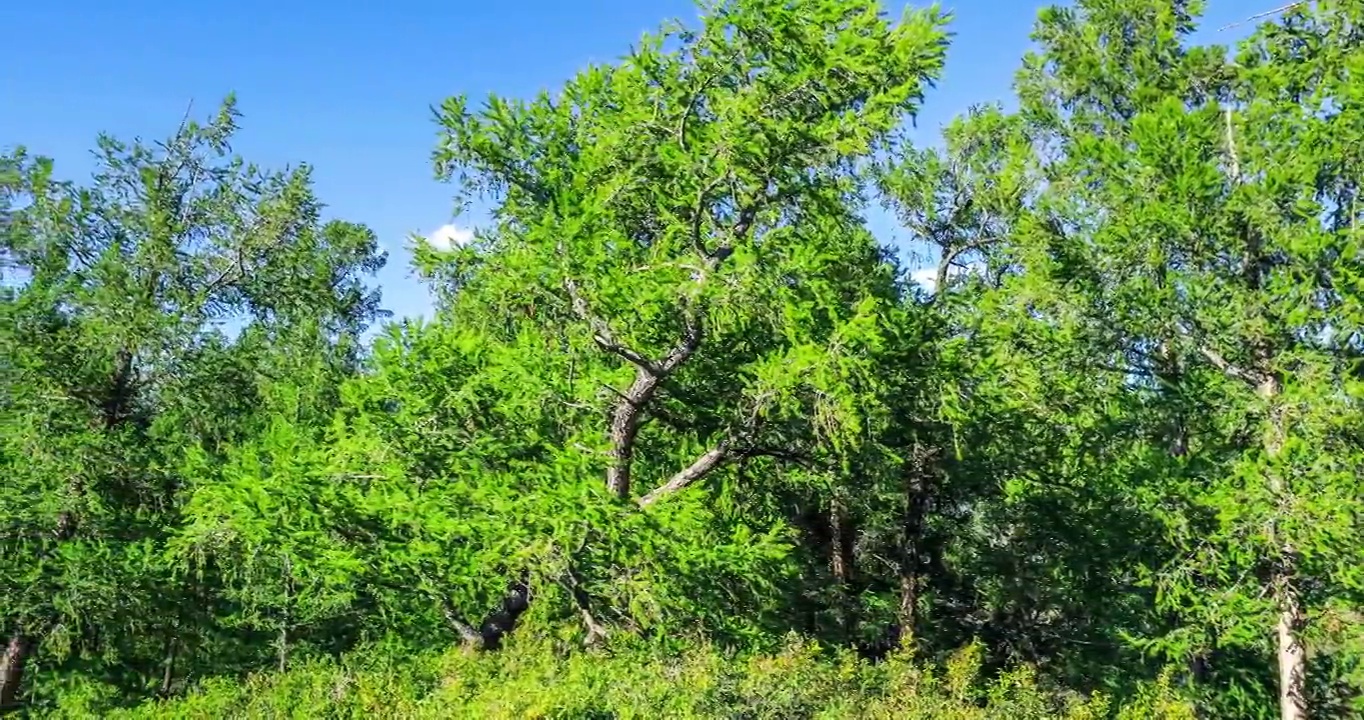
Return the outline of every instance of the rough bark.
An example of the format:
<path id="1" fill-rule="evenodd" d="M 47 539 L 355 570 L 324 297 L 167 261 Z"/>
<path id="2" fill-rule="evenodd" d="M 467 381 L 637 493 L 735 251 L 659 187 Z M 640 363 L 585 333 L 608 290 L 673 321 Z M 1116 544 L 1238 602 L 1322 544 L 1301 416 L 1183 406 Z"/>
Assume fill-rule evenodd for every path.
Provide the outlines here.
<path id="1" fill-rule="evenodd" d="M 19 630 L 15 630 L 8 639 L 3 656 L 0 656 L 0 712 L 16 706 L 19 697 L 24 672 L 29 653 L 32 648 L 32 639 Z"/>
<path id="2" fill-rule="evenodd" d="M 606 483 L 609 492 L 620 499 L 628 498 L 631 487 L 631 473 L 634 456 L 634 449 L 640 428 L 644 419 L 644 409 L 656 395 L 660 377 L 640 367 L 636 372 L 635 380 L 618 401 L 613 411 L 609 433 L 610 447 Z"/>
<path id="3" fill-rule="evenodd" d="M 163 664 L 162 682 L 158 693 L 160 697 L 167 697 L 170 695 L 174 679 L 174 670 L 176 657 L 179 643 L 177 637 L 171 636 L 167 641 L 167 647 Z"/>
<path id="4" fill-rule="evenodd" d="M 1303 618 L 1295 590 L 1288 584 L 1286 577 L 1281 577 L 1276 594 L 1279 604 L 1279 616 L 1276 626 L 1276 636 L 1279 672 L 1281 717 L 1285 720 L 1301 720 L 1307 717 L 1306 682 L 1306 658 L 1300 635 Z"/>
<path id="5" fill-rule="evenodd" d="M 932 476 L 936 451 L 916 445 L 905 469 L 903 480 L 903 501 L 899 573 L 900 599 L 898 611 L 898 639 L 915 636 L 920 619 L 918 611 L 919 599 L 923 583 L 925 522 L 930 498 L 933 489 Z"/>
<path id="6" fill-rule="evenodd" d="M 731 452 L 724 444 L 703 454 L 690 465 L 674 475 L 666 482 L 649 492 L 639 499 L 638 503 L 640 507 L 648 507 L 663 498 L 687 487 L 702 479 L 708 475 L 731 456 Z"/>
<path id="7" fill-rule="evenodd" d="M 850 513 L 842 499 L 836 496 L 831 502 L 829 513 L 830 539 L 830 570 L 837 587 L 838 608 L 842 630 L 849 638 L 856 635 L 857 621 L 854 603 L 855 544 L 856 530 Z"/>
<path id="8" fill-rule="evenodd" d="M 570 278 L 564 282 L 574 312 L 592 327 L 594 343 L 600 348 L 625 360 L 636 367 L 635 381 L 619 397 L 613 409 L 608 435 L 610 447 L 606 481 L 607 489 L 618 498 L 626 499 L 630 496 L 635 443 L 649 406 L 655 398 L 662 382 L 695 354 L 703 341 L 702 315 L 684 301 L 682 311 L 684 324 L 682 338 L 662 359 L 655 361 L 619 342 L 607 322 L 592 312 L 576 283 Z"/>
<path id="9" fill-rule="evenodd" d="M 920 570 L 922 564 L 921 548 L 926 500 L 925 493 L 927 484 L 922 472 L 915 468 L 906 479 L 902 543 L 899 573 L 900 599 L 898 611 L 900 637 L 914 637 L 917 630 L 919 596 L 921 583 Z"/>

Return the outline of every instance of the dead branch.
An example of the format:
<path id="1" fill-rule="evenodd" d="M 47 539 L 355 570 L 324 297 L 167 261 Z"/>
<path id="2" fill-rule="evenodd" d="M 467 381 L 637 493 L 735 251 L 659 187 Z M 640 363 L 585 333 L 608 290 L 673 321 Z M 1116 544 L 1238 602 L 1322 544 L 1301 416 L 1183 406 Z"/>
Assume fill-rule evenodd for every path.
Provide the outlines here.
<path id="1" fill-rule="evenodd" d="M 668 481 L 651 491 L 639 499 L 638 503 L 641 508 L 648 507 L 659 500 L 685 488 L 707 476 L 730 456 L 730 450 L 725 444 L 721 445 L 703 454 L 690 465 L 672 476 Z"/>
<path id="2" fill-rule="evenodd" d="M 1258 384 L 1259 380 L 1255 375 L 1226 360 L 1219 352 L 1207 347 L 1201 347 L 1198 352 L 1215 367 L 1230 377 L 1244 381 L 1252 385 Z"/>
<path id="3" fill-rule="evenodd" d="M 482 648 L 484 638 L 477 630 L 458 616 L 447 598 L 443 603 L 442 611 L 447 624 L 464 642 L 468 646 L 474 648 Z"/>
<path id="4" fill-rule="evenodd" d="M 595 646 L 606 640 L 608 636 L 608 630 L 597 621 L 591 611 L 589 598 L 571 567 L 565 571 L 565 583 L 570 591 L 588 633 L 584 641 L 585 645 L 589 647 Z"/>
<path id="5" fill-rule="evenodd" d="M 1232 110 L 1228 108 L 1224 112 L 1225 124 L 1225 133 L 1229 156 L 1231 165 L 1230 169 L 1232 182 L 1236 184 L 1240 182 L 1241 172 L 1239 157 L 1236 147 L 1233 120 Z"/>
<path id="6" fill-rule="evenodd" d="M 758 457 L 769 457 L 802 465 L 808 467 L 810 462 L 807 456 L 796 451 L 767 447 L 755 447 L 739 450 L 733 448 L 732 441 L 726 440 L 697 458 L 692 464 L 675 474 L 664 483 L 640 498 L 637 504 L 642 508 L 647 508 L 662 499 L 688 487 L 703 479 L 730 459 L 748 459 Z"/>
<path id="7" fill-rule="evenodd" d="M 1230 23 L 1219 28 L 1219 32 L 1225 31 L 1248 23 L 1268 17 L 1282 14 L 1307 4 L 1306 0 L 1299 0 L 1274 9 L 1254 14 L 1242 20 Z"/>

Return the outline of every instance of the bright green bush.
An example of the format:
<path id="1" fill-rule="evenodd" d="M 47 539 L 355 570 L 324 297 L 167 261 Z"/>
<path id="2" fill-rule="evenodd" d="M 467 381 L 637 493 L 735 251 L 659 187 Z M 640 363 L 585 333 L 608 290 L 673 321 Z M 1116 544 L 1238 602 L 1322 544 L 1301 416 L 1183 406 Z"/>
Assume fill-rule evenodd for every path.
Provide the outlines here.
<path id="1" fill-rule="evenodd" d="M 702 645 L 678 654 L 658 653 L 638 645 L 619 645 L 598 651 L 563 652 L 547 642 L 524 641 L 493 654 L 459 650 L 395 661 L 377 661 L 358 656 L 340 664 L 313 662 L 285 672 L 254 675 L 240 682 L 216 678 L 202 683 L 186 697 L 106 715 L 123 718 L 503 718 L 930 718 L 944 720 L 1140 718 L 1192 719 L 1192 710 L 1165 684 L 1153 685 L 1125 703 L 1043 687 L 1026 668 L 985 679 L 980 672 L 981 647 L 968 646 L 939 668 L 930 668 L 902 654 L 873 665 L 846 652 L 826 653 L 813 644 L 794 639 L 781 652 L 742 658 Z M 74 718 L 97 708 L 67 708 Z"/>

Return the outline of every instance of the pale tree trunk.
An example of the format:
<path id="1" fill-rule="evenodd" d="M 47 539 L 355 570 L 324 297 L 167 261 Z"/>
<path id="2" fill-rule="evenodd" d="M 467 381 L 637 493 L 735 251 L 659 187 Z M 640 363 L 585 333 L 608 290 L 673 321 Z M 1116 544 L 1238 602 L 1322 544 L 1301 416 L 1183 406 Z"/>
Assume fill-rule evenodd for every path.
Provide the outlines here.
<path id="1" fill-rule="evenodd" d="M 1295 570 L 1294 549 L 1291 544 L 1278 539 L 1277 523 L 1271 520 L 1269 535 L 1272 542 L 1280 545 L 1271 580 L 1271 590 L 1278 609 L 1278 618 L 1276 622 L 1276 640 L 1281 716 L 1282 720 L 1302 720 L 1308 716 L 1306 693 L 1306 656 L 1300 634 L 1304 618 L 1294 579 Z M 1280 378 L 1267 369 L 1257 389 L 1259 395 L 1269 406 L 1269 421 L 1264 441 L 1264 451 L 1271 462 L 1281 454 L 1285 439 L 1284 417 L 1278 401 L 1283 388 Z M 1280 469 L 1271 468 L 1269 474 L 1269 490 L 1281 508 L 1285 501 L 1286 489 Z"/>
<path id="2" fill-rule="evenodd" d="M 1309 716 L 1306 696 L 1306 656 L 1300 633 L 1305 619 L 1293 578 L 1296 572 L 1295 553 L 1291 543 L 1280 539 L 1276 519 L 1287 503 L 1289 492 L 1279 468 L 1269 467 L 1268 488 L 1276 505 L 1267 530 L 1271 545 L 1277 545 L 1269 588 L 1277 608 L 1276 633 L 1276 650 L 1279 675 L 1279 700 L 1282 720 L 1303 720 Z M 1248 375 L 1229 364 L 1215 352 L 1203 348 L 1203 355 L 1229 375 L 1250 381 L 1266 407 L 1268 420 L 1262 447 L 1271 466 L 1281 455 L 1287 437 L 1282 402 L 1283 380 L 1275 370 L 1270 342 L 1263 338 L 1254 345 L 1255 373 Z M 1245 288 L 1253 293 L 1263 292 L 1267 261 L 1260 235 L 1248 221 L 1244 227 L 1247 246 L 1243 259 Z M 1229 107 L 1224 114 L 1229 178 L 1234 186 L 1241 183 L 1241 167 L 1237 147 L 1233 112 Z"/>
<path id="3" fill-rule="evenodd" d="M 1276 626 L 1280 683 L 1280 695 L 1281 717 L 1285 720 L 1301 720 L 1308 717 L 1305 693 L 1306 665 L 1305 652 L 1299 634 L 1303 619 L 1296 592 L 1284 582 L 1276 593 L 1280 606 L 1278 622 Z"/>

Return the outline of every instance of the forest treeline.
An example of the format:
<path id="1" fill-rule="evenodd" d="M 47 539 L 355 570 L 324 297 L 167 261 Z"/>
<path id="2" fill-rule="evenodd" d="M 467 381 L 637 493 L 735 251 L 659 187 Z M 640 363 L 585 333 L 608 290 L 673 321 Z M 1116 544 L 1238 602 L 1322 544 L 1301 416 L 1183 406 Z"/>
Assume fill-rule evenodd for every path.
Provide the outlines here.
<path id="1" fill-rule="evenodd" d="M 232 101 L 157 144 L 99 138 L 93 177 L 71 183 L 44 157 L 16 148 L 0 159 L 0 707 L 33 717 L 517 717 L 1330 718 L 1364 713 L 1364 335 L 1364 206 L 1364 2 L 1318 0 L 1266 17 L 1233 48 L 1195 44 L 1199 0 L 1086 0 L 1041 11 L 1009 102 L 970 109 L 928 143 L 910 143 L 905 129 L 943 67 L 951 20 L 933 9 L 890 14 L 875 0 L 715 0 L 694 25 L 665 25 L 614 63 L 586 68 L 551 94 L 439 104 L 434 169 L 457 197 L 493 208 L 471 242 L 444 252 L 415 243 L 416 266 L 438 300 L 431 319 L 389 319 L 373 283 L 386 258 L 366 226 L 329 218 L 304 166 L 275 172 L 237 157 L 229 145 L 240 118 Z M 893 211 L 912 247 L 931 249 L 930 279 L 871 234 L 865 217 L 878 202 Z"/>

